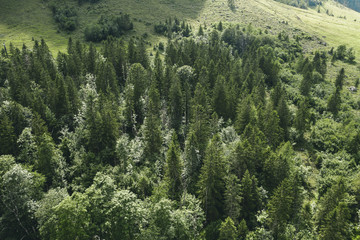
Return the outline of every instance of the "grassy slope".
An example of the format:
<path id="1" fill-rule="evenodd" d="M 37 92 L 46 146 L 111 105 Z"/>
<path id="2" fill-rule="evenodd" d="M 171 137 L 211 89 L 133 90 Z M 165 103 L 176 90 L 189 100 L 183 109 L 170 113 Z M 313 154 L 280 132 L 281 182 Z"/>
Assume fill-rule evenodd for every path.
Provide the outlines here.
<path id="1" fill-rule="evenodd" d="M 32 46 L 31 39 L 33 37 L 38 39 L 42 37 L 46 38 L 49 46 L 53 51 L 61 50 L 65 50 L 67 37 L 66 34 L 57 34 L 54 21 L 53 22 L 51 12 L 44 6 L 40 0 L 15 0 L 17 1 L 0 0 L 0 41 L 12 42 L 17 46 L 20 46 L 24 43 L 28 44 Z"/>
<path id="2" fill-rule="evenodd" d="M 255 26 L 263 27 L 271 26 L 271 32 L 276 33 L 284 29 L 291 33 L 296 29 L 300 29 L 312 35 L 317 36 L 332 46 L 343 44 L 353 47 L 360 53 L 360 14 L 330 0 L 321 9 L 320 13 L 313 9 L 305 10 L 288 6 L 271 0 L 236 0 L 236 11 L 231 11 L 227 5 L 227 0 L 124 0 L 102 0 L 102 2 L 94 5 L 86 4 L 80 8 L 79 29 L 71 34 L 75 38 L 82 38 L 82 33 L 87 24 L 95 22 L 101 14 L 117 13 L 121 11 L 128 13 L 135 19 L 135 30 L 131 35 L 141 35 L 146 32 L 151 34 L 153 27 L 148 23 L 156 23 L 171 16 L 189 20 L 195 26 L 201 23 L 211 24 L 219 21 L 228 22 L 238 22 L 246 24 L 251 23 Z M 54 52 L 65 49 L 68 36 L 66 33 L 57 33 L 57 28 L 45 3 L 40 0 L 20 0 L 14 1 L 0 0 L 0 41 L 14 42 L 18 46 L 24 42 L 30 43 L 32 37 L 37 38 L 44 37 Z M 156 42 L 160 37 L 152 36 L 149 41 Z M 326 15 L 326 9 L 333 13 L 333 17 Z M 338 17 L 346 15 L 346 19 Z"/>

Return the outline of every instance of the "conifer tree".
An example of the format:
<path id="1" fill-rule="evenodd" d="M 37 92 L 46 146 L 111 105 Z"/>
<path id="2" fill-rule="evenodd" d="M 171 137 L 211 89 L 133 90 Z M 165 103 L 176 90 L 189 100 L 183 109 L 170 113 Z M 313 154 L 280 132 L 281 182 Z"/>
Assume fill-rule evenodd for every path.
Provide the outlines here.
<path id="1" fill-rule="evenodd" d="M 246 236 L 248 232 L 249 231 L 245 220 L 243 218 L 237 227 L 238 234 L 239 238 L 239 240 L 245 240 L 246 238 Z"/>
<path id="2" fill-rule="evenodd" d="M 204 32 L 201 24 L 200 23 L 199 29 L 197 35 L 199 36 L 203 36 L 204 34 Z"/>
<path id="3" fill-rule="evenodd" d="M 346 203 L 340 203 L 336 208 L 327 214 L 324 225 L 321 227 L 320 231 L 320 235 L 319 239 L 324 240 L 332 240 L 345 239 L 349 239 L 351 235 L 350 228 L 351 230 L 350 223 L 350 211 Z"/>
<path id="4" fill-rule="evenodd" d="M 56 93 L 55 102 L 55 106 L 54 110 L 56 114 L 57 117 L 59 118 L 69 113 L 70 107 L 68 93 L 63 77 L 58 74 L 57 74 L 55 82 L 57 91 Z"/>
<path id="5" fill-rule="evenodd" d="M 96 84 L 98 92 L 107 93 L 112 93 L 116 96 L 118 96 L 119 92 L 119 86 L 117 81 L 116 74 L 114 67 L 110 61 L 107 61 L 103 62 L 98 65 L 96 81 Z"/>
<path id="6" fill-rule="evenodd" d="M 11 121 L 6 114 L 2 113 L 0 116 L 0 155 L 14 154 L 15 153 L 16 145 L 16 136 L 14 130 L 14 128 Z"/>
<path id="7" fill-rule="evenodd" d="M 238 219 L 240 215 L 241 209 L 241 199 L 242 201 L 241 194 L 241 187 L 240 182 L 237 176 L 233 174 L 230 174 L 226 179 L 225 201 L 225 208 L 227 216 L 234 220 L 235 223 L 238 223 Z"/>
<path id="8" fill-rule="evenodd" d="M 160 96 L 156 87 L 155 83 L 154 81 L 150 88 L 148 97 L 149 99 L 147 112 L 145 122 L 145 130 L 144 134 L 145 142 L 144 154 L 148 161 L 155 162 L 160 155 L 161 145 L 162 147 L 161 127 L 161 123 L 159 114 L 160 110 Z"/>
<path id="9" fill-rule="evenodd" d="M 300 140 L 303 139 L 303 136 L 309 126 L 309 120 L 310 116 L 308 103 L 308 99 L 306 98 L 305 98 L 300 101 L 300 103 L 298 109 L 296 113 L 294 124 L 297 131 L 299 135 Z"/>
<path id="10" fill-rule="evenodd" d="M 150 64 L 149 62 L 149 58 L 146 49 L 145 42 L 142 38 L 141 40 L 137 47 L 138 47 L 138 50 L 135 52 L 137 53 L 136 58 L 137 62 L 141 64 L 145 69 L 149 69 Z"/>
<path id="11" fill-rule="evenodd" d="M 208 222 L 216 221 L 223 213 L 224 207 L 224 197 L 225 183 L 224 179 L 225 175 L 225 170 L 224 161 L 222 155 L 222 149 L 220 137 L 219 135 L 215 135 L 212 139 L 207 148 L 203 166 L 202 166 L 199 180 L 198 185 L 199 191 L 198 193 L 202 203 Z"/>
<path id="12" fill-rule="evenodd" d="M 223 76 L 219 75 L 216 81 L 213 94 L 213 108 L 218 115 L 219 117 L 223 117 L 226 121 L 228 117 L 227 111 L 228 107 L 226 86 L 225 79 Z"/>
<path id="13" fill-rule="evenodd" d="M 197 148 L 198 144 L 196 135 L 195 135 L 194 131 L 190 131 L 187 136 L 185 143 L 184 173 L 184 184 L 186 189 L 188 193 L 195 194 L 197 191 L 197 187 L 196 185 L 198 181 L 201 167 L 201 159 L 199 154 L 199 150 Z"/>
<path id="14" fill-rule="evenodd" d="M 236 240 L 237 238 L 237 230 L 232 219 L 229 217 L 227 217 L 224 222 L 222 222 L 219 230 L 220 232 L 219 240 Z"/>
<path id="15" fill-rule="evenodd" d="M 283 139 L 287 140 L 289 137 L 289 130 L 290 122 L 291 118 L 289 108 L 286 100 L 286 96 L 284 94 L 280 99 L 277 108 L 276 106 L 276 110 L 279 116 L 279 126 L 282 128 L 283 132 Z"/>
<path id="16" fill-rule="evenodd" d="M 341 91 L 342 89 L 344 84 L 345 74 L 345 70 L 346 69 L 342 68 L 337 76 L 335 83 L 335 87 L 340 89 Z"/>
<path id="17" fill-rule="evenodd" d="M 254 229 L 256 225 L 256 219 L 255 215 L 260 208 L 261 204 L 259 192 L 257 184 L 257 180 L 255 176 L 251 176 L 248 170 L 246 170 L 244 175 L 241 181 L 241 198 L 242 196 L 241 203 L 241 207 L 244 211 L 241 211 L 240 218 L 244 219 L 248 225 L 250 229 Z"/>
<path id="18" fill-rule="evenodd" d="M 182 164 L 180 156 L 180 150 L 177 138 L 177 134 L 174 131 L 171 142 L 166 158 L 165 181 L 167 182 L 168 192 L 169 198 L 173 200 L 179 200 L 183 190 L 182 185 L 181 173 L 182 171 Z"/>
<path id="19" fill-rule="evenodd" d="M 169 94 L 170 103 L 169 107 L 170 115 L 170 119 L 171 127 L 177 132 L 179 132 L 180 127 L 182 123 L 183 115 L 183 100 L 181 86 L 180 82 L 178 77 L 175 77 L 172 82 Z"/>
<path id="20" fill-rule="evenodd" d="M 239 102 L 239 103 L 237 107 L 237 114 L 235 123 L 235 127 L 236 131 L 240 134 L 245 130 L 245 128 L 250 122 L 255 121 L 255 116 L 254 109 L 250 96 L 247 96 L 246 98 Z"/>
<path id="21" fill-rule="evenodd" d="M 340 88 L 338 87 L 333 93 L 328 100 L 327 106 L 328 110 L 334 114 L 336 116 L 338 113 L 340 109 L 341 101 Z"/>
<path id="22" fill-rule="evenodd" d="M 158 90 L 161 96 L 161 94 L 163 89 L 161 88 L 163 83 L 164 83 L 164 72 L 163 65 L 162 61 L 160 57 L 159 51 L 157 51 L 155 57 L 154 61 L 153 78 L 153 82 L 154 80 L 156 85 L 155 85 Z"/>
<path id="23" fill-rule="evenodd" d="M 268 144 L 275 148 L 283 141 L 283 130 L 280 126 L 280 120 L 278 114 L 276 110 L 273 110 L 273 107 L 271 103 L 266 106 L 266 107 L 263 118 L 263 124 L 262 122 L 263 128 L 263 132 L 266 137 L 268 141 Z"/>
<path id="24" fill-rule="evenodd" d="M 95 48 L 93 43 L 91 42 L 89 47 L 87 56 L 86 61 L 87 74 L 88 73 L 94 74 L 95 73 L 96 59 L 97 55 L 96 48 Z"/>
<path id="25" fill-rule="evenodd" d="M 136 50 L 135 43 L 133 39 L 134 38 L 131 38 L 128 44 L 128 46 L 127 50 L 129 63 L 132 64 L 137 63 L 137 58 L 136 54 L 137 56 Z"/>
<path id="26" fill-rule="evenodd" d="M 346 227 L 348 223 L 349 216 L 347 204 L 349 196 L 347 192 L 348 188 L 346 184 L 342 178 L 341 178 L 330 188 L 327 191 L 319 200 L 319 207 L 315 217 L 316 217 L 316 222 L 319 227 L 321 234 L 321 239 L 326 239 L 325 236 L 334 235 L 332 236 L 336 237 L 340 235 L 346 236 L 348 233 Z"/>
<path id="27" fill-rule="evenodd" d="M 270 227 L 273 232 L 275 239 L 282 239 L 281 236 L 285 229 L 285 225 L 289 219 L 294 216 L 290 216 L 292 205 L 294 200 L 292 195 L 293 187 L 288 179 L 285 179 L 275 191 L 274 195 L 271 198 L 268 204 L 269 214 Z"/>
<path id="28" fill-rule="evenodd" d="M 269 192 L 272 192 L 289 174 L 291 166 L 292 158 L 294 157 L 294 153 L 290 142 L 287 142 L 279 147 L 278 152 L 274 153 L 267 159 L 265 161 L 264 169 L 265 183 L 264 185 Z"/>
<path id="29" fill-rule="evenodd" d="M 133 98 L 128 100 L 131 100 L 134 108 L 134 114 L 136 115 L 136 119 L 137 123 L 142 124 L 143 122 L 144 115 L 143 110 L 143 104 L 141 100 L 141 99 L 144 95 L 148 82 L 147 75 L 146 71 L 142 65 L 138 63 L 136 63 L 131 66 L 129 74 L 129 79 L 127 80 L 127 84 L 132 84 L 133 86 Z"/>
<path id="30" fill-rule="evenodd" d="M 313 76 L 312 71 L 307 71 L 303 74 L 303 78 L 300 84 L 300 92 L 303 96 L 307 97 L 309 96 L 312 85 L 312 80 Z"/>

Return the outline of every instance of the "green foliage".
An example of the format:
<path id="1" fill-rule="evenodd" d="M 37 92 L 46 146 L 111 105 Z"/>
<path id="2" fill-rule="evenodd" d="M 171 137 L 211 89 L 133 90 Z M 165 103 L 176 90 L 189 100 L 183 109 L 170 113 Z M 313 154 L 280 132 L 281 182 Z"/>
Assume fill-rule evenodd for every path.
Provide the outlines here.
<path id="1" fill-rule="evenodd" d="M 144 134 L 145 145 L 144 152 L 144 157 L 150 162 L 155 162 L 160 156 L 160 152 L 162 143 L 161 128 L 161 124 L 159 115 L 160 107 L 160 97 L 158 91 L 153 83 L 149 90 L 147 115 L 144 122 L 145 127 Z"/>
<path id="2" fill-rule="evenodd" d="M 326 151 L 334 153 L 338 152 L 339 150 L 343 148 L 346 141 L 346 136 L 344 135 L 343 126 L 339 123 L 336 122 L 332 119 L 322 119 L 317 121 L 315 125 L 313 126 L 311 134 L 311 141 L 316 148 L 320 151 Z"/>
<path id="3" fill-rule="evenodd" d="M 2 230 L 0 234 L 0 238 L 14 238 L 16 239 L 24 237 L 28 239 L 33 239 L 38 237 L 38 230 L 33 227 L 37 225 L 34 219 L 34 215 L 36 208 L 36 203 L 35 201 L 39 199 L 41 195 L 41 189 L 43 186 L 44 178 L 38 174 L 34 174 L 23 168 L 20 165 L 11 163 L 11 159 L 6 159 L 3 157 L 1 158 L 2 166 L 5 160 L 6 162 L 2 168 L 3 175 L 2 173 L 0 180 L 0 184 L 1 188 L 0 192 L 1 202 L 0 204 L 1 208 L 0 212 L 2 216 L 0 223 Z"/>
<path id="4" fill-rule="evenodd" d="M 248 124 L 255 121 L 255 113 L 254 109 L 250 96 L 249 96 L 240 102 L 239 103 L 237 109 L 237 114 L 235 124 L 235 129 L 236 129 L 238 133 L 242 133 L 245 129 Z"/>
<path id="5" fill-rule="evenodd" d="M 306 131 L 309 129 L 309 120 L 310 116 L 308 104 L 308 98 L 307 100 L 306 98 L 301 100 L 298 110 L 297 110 L 294 122 L 295 127 L 298 133 L 299 138 L 300 140 L 302 139 L 305 132 Z"/>
<path id="6" fill-rule="evenodd" d="M 55 207 L 66 198 L 70 196 L 68 194 L 66 190 L 66 189 L 57 188 L 55 189 L 50 189 L 44 196 L 39 203 L 39 208 L 35 211 L 35 216 L 39 224 L 39 228 L 40 236 L 44 239 L 49 239 L 54 238 L 53 234 L 55 221 L 54 216 L 55 211 Z"/>
<path id="7" fill-rule="evenodd" d="M 0 239 L 11 239 L 214 239 L 349 239 L 357 220 L 356 211 L 360 197 L 358 172 L 359 152 L 358 95 L 347 92 L 346 87 L 356 80 L 357 67 L 347 61 L 327 65 L 327 53 L 315 51 L 314 58 L 303 58 L 301 44 L 282 33 L 276 37 L 249 26 L 234 25 L 228 28 L 221 23 L 209 27 L 204 25 L 203 33 L 195 37 L 169 39 L 165 53 L 157 52 L 154 59 L 148 57 L 146 41 L 133 38 L 128 41 L 111 37 L 99 45 L 88 45 L 69 39 L 67 53 L 59 53 L 55 61 L 44 41 L 35 41 L 32 49 L 10 47 L 8 56 L 3 55 L 5 71 L 0 71 L 0 154 L 12 154 L 0 156 Z M 326 106 L 326 98 L 334 89 L 343 102 L 335 101 L 336 111 L 332 109 L 333 103 Z M 340 70 L 335 89 L 327 77 Z M 184 35 L 190 34 L 185 23 L 179 23 Z M 106 26 L 114 20 L 110 17 L 102 20 Z M 103 3 L 92 7 L 102 8 Z M 345 69 L 349 81 L 345 81 Z"/>
<path id="8" fill-rule="evenodd" d="M 323 4 L 321 0 L 303 0 L 299 1 L 295 0 L 275 0 L 277 1 L 291 6 L 298 7 L 303 9 L 307 9 L 308 7 L 312 7 Z"/>
<path id="9" fill-rule="evenodd" d="M 7 115 L 3 114 L 1 115 L 0 116 L 0 155 L 13 154 L 15 153 L 16 147 L 16 136 L 15 134 L 13 125 L 11 121 L 8 117 Z"/>
<path id="10" fill-rule="evenodd" d="M 182 162 L 180 158 L 180 151 L 177 138 L 176 132 L 174 132 L 172 138 L 169 149 L 167 153 L 166 159 L 165 174 L 165 181 L 167 182 L 168 188 L 168 194 L 170 199 L 175 200 L 179 200 L 181 195 L 182 195 L 182 181 L 181 176 L 182 166 Z"/>
<path id="11" fill-rule="evenodd" d="M 240 194 L 242 198 L 241 202 L 240 207 L 245 210 L 241 211 L 240 218 L 245 220 L 250 229 L 254 229 L 256 225 L 256 220 L 255 215 L 260 208 L 261 207 L 260 194 L 258 187 L 258 183 L 256 178 L 255 176 L 251 176 L 248 170 L 247 169 L 241 181 L 241 187 Z"/>
<path id="12" fill-rule="evenodd" d="M 343 179 L 339 179 L 337 183 L 333 185 L 319 201 L 320 206 L 316 216 L 316 219 L 320 227 L 320 239 L 347 239 L 350 233 L 348 224 L 349 224 L 350 213 L 349 212 L 348 206 L 351 201 L 347 192 L 347 188 L 345 184 Z"/>
<path id="13" fill-rule="evenodd" d="M 343 60 L 345 59 L 346 53 L 347 48 L 346 45 L 341 45 L 337 47 L 336 51 L 334 56 L 336 59 Z"/>
<path id="14" fill-rule="evenodd" d="M 281 146 L 279 148 L 276 154 L 272 154 L 265 162 L 264 168 L 265 172 L 265 185 L 271 193 L 284 179 L 288 177 L 291 169 L 294 156 L 295 154 L 289 141 Z"/>
<path id="15" fill-rule="evenodd" d="M 191 33 L 191 26 L 187 23 L 185 21 L 181 22 L 175 17 L 173 21 L 172 18 L 168 18 L 164 23 L 160 22 L 160 23 L 154 25 L 154 29 L 155 33 L 163 35 L 169 37 L 167 38 L 172 38 L 174 33 L 175 34 L 180 34 L 184 36 L 185 37 L 189 37 Z"/>
<path id="16" fill-rule="evenodd" d="M 76 239 L 89 239 L 89 234 L 88 230 L 90 221 L 90 217 L 86 209 L 89 203 L 84 194 L 78 193 L 74 193 L 71 197 L 67 197 L 57 205 L 53 209 L 52 219 L 49 221 L 52 221 L 51 225 L 51 229 L 48 230 L 49 232 L 50 239 L 63 239 L 67 238 Z"/>
<path id="17" fill-rule="evenodd" d="M 183 195 L 181 205 L 182 207 L 176 210 L 174 208 L 174 203 L 167 199 L 162 199 L 155 204 L 152 205 L 150 209 L 150 228 L 144 231 L 143 238 L 160 239 L 178 239 L 182 240 L 191 239 L 196 239 L 199 235 L 204 219 L 204 214 L 200 206 L 200 202 L 190 195 Z"/>
<path id="18" fill-rule="evenodd" d="M 202 166 L 198 184 L 199 192 L 199 196 L 202 202 L 203 207 L 207 217 L 207 221 L 210 222 L 215 220 L 219 218 L 223 213 L 223 209 L 224 205 L 223 202 L 225 186 L 225 170 L 224 161 L 222 157 L 221 141 L 219 135 L 215 135 L 212 139 L 207 148 L 203 166 Z"/>
<path id="19" fill-rule="evenodd" d="M 274 237 L 277 239 L 284 239 L 284 232 L 286 225 L 288 221 L 295 218 L 298 210 L 298 206 L 297 205 L 300 191 L 299 187 L 299 183 L 296 177 L 292 176 L 283 180 L 277 188 L 268 203 L 269 220 L 269 224 L 270 228 L 273 232 Z"/>
<path id="20" fill-rule="evenodd" d="M 78 14 L 75 8 L 64 3 L 65 4 L 57 3 L 59 2 L 54 2 L 50 7 L 52 11 L 54 20 L 57 22 L 58 26 L 61 30 L 70 31 L 74 31 L 76 28 L 78 24 Z"/>
<path id="21" fill-rule="evenodd" d="M 81 4 L 88 2 L 91 3 L 96 3 L 100 1 L 101 0 L 78 0 L 78 3 Z"/>
<path id="22" fill-rule="evenodd" d="M 236 240 L 237 238 L 237 230 L 232 219 L 229 217 L 227 217 L 223 223 L 222 221 L 219 231 L 220 231 L 220 235 L 219 240 Z"/>
<path id="23" fill-rule="evenodd" d="M 341 101 L 340 90 L 338 87 L 329 98 L 328 101 L 327 105 L 327 109 L 336 116 L 340 110 L 341 105 Z"/>
<path id="24" fill-rule="evenodd" d="M 236 175 L 231 174 L 226 178 L 226 182 L 225 199 L 225 206 L 226 214 L 230 217 L 228 218 L 234 219 L 235 223 L 238 222 L 238 219 L 242 210 L 241 209 L 241 203 L 242 199 L 241 194 L 241 187 L 240 182 Z"/>
<path id="25" fill-rule="evenodd" d="M 237 227 L 238 235 L 240 240 L 242 240 L 246 239 L 246 235 L 248 234 L 248 230 L 249 231 L 245 220 L 244 219 L 242 220 L 241 221 Z"/>
<path id="26" fill-rule="evenodd" d="M 86 41 L 99 42 L 106 39 L 108 36 L 119 37 L 123 35 L 128 31 L 132 30 L 133 28 L 133 24 L 128 14 L 119 14 L 119 16 L 111 15 L 108 16 L 102 15 L 99 20 L 97 24 L 89 26 L 87 26 L 84 33 Z"/>

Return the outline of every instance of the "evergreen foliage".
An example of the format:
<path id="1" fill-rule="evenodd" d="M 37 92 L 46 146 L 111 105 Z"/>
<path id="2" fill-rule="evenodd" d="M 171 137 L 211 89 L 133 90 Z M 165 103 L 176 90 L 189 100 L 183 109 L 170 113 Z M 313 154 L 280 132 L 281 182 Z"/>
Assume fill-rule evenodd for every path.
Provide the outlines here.
<path id="1" fill-rule="evenodd" d="M 250 26 L 239 26 L 220 23 L 212 26 L 201 25 L 196 36 L 191 36 L 191 26 L 176 20 L 167 20 L 165 34 L 169 33 L 168 26 L 179 26 L 176 39 L 169 39 L 164 52 L 155 48 L 156 54 L 150 59 L 144 39 L 115 39 L 131 26 L 130 18 L 123 15 L 116 17 L 108 15 L 96 26 L 113 36 L 103 36 L 95 41 L 105 40 L 101 44 L 85 43 L 69 39 L 67 52 L 59 52 L 55 60 L 45 41 L 34 41 L 33 48 L 9 49 L 9 54 L 0 56 L 0 239 L 261 239 L 356 239 L 359 232 L 358 214 L 360 181 L 358 172 L 360 132 L 357 95 L 347 92 L 355 77 L 350 74 L 355 68 L 350 61 L 351 52 L 340 47 L 335 53 L 346 61 L 329 64 L 330 53 L 317 51 L 304 55 L 300 43 L 284 32 L 277 36 L 261 32 Z"/>

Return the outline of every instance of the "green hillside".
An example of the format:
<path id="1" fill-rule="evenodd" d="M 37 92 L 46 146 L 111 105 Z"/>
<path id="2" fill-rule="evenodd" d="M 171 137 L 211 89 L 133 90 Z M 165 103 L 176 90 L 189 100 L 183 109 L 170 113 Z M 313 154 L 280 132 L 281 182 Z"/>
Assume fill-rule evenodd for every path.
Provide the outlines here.
<path id="1" fill-rule="evenodd" d="M 209 25 L 220 21 L 234 23 L 252 24 L 253 26 L 269 28 L 271 33 L 276 34 L 283 30 L 297 34 L 299 30 L 313 36 L 314 42 L 325 42 L 333 46 L 345 44 L 360 52 L 360 14 L 333 1 L 326 1 L 321 7 L 314 9 L 301 9 L 270 0 L 256 0 L 252 1 L 240 0 L 233 1 L 236 7 L 230 10 L 227 0 L 153 0 L 145 1 L 119 0 L 104 0 L 94 4 L 87 3 L 79 6 L 76 1 L 68 1 L 70 5 L 77 9 L 79 17 L 77 30 L 69 34 L 62 31 L 57 31 L 57 26 L 53 18 L 47 1 L 33 0 L 2 1 L 0 11 L 0 41 L 12 42 L 20 47 L 23 42 L 30 43 L 33 36 L 36 40 L 42 37 L 47 39 L 53 52 L 65 49 L 68 36 L 78 39 L 83 39 L 84 29 L 90 24 L 96 23 L 101 15 L 129 13 L 134 22 L 135 28 L 128 36 L 134 35 L 140 36 L 146 33 L 150 36 L 150 42 L 157 42 L 159 37 L 153 34 L 153 24 L 164 20 L 170 17 L 174 17 L 191 22 L 193 26 L 203 23 Z"/>
<path id="2" fill-rule="evenodd" d="M 6 43 L 7 48 L 0 47 L 0 239 L 113 240 L 360 240 L 360 59 L 359 28 L 360 14 L 335 1 L 297 0 L 296 6 L 290 6 L 291 0 L 0 0 L 0 41 Z"/>

